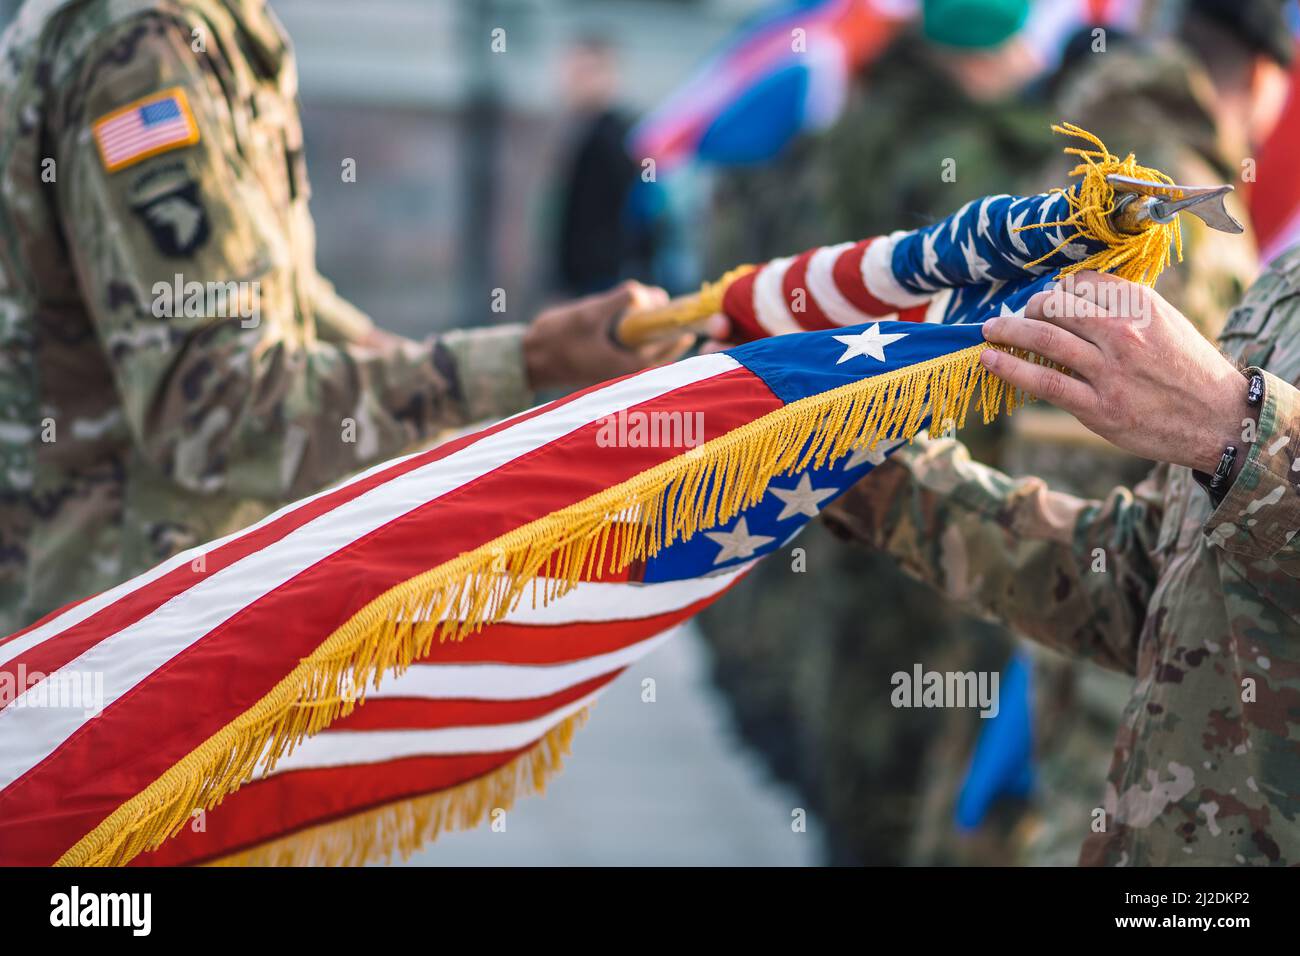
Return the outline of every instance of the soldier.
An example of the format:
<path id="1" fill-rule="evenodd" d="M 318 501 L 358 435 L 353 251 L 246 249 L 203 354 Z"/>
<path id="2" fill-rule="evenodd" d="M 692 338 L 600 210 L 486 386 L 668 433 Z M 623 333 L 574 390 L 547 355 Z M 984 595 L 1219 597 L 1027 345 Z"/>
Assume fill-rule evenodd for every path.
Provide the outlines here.
<path id="1" fill-rule="evenodd" d="M 1060 406 L 1111 443 L 1162 462 L 1137 488 L 1116 488 L 1105 500 L 1088 500 L 1049 490 L 1039 478 L 1014 479 L 971 461 L 957 441 L 941 440 L 903 449 L 827 511 L 827 521 L 840 533 L 878 549 L 964 607 L 995 617 L 1030 639 L 1137 675 L 1083 862 L 1139 865 L 1293 863 L 1300 857 L 1300 827 L 1295 826 L 1300 779 L 1294 754 L 1300 698 L 1300 619 L 1294 600 L 1300 561 L 1294 530 L 1300 526 L 1300 348 L 1300 252 L 1300 247 L 1279 257 L 1230 316 L 1216 349 L 1153 290 L 1089 272 L 1031 300 L 1024 318 L 996 318 L 985 328 L 988 341 L 1032 349 L 1077 372 L 1073 378 L 990 349 L 982 360 L 993 373 Z"/>
<path id="2" fill-rule="evenodd" d="M 1277 0 L 1226 4 L 1215 0 L 1191 0 L 1181 8 L 1173 38 L 1116 42 L 1089 31 L 1082 36 L 1089 50 L 1078 55 L 1087 65 L 1067 76 L 1059 94 L 1059 114 L 1100 135 L 1116 149 L 1135 153 L 1144 164 L 1161 169 L 1181 183 L 1249 181 L 1248 144 L 1262 139 L 1275 119 L 1281 69 L 1290 48 L 1285 31 L 1271 32 L 1254 8 L 1277 14 Z M 1131 679 L 1082 661 L 1035 647 L 1035 731 L 1041 796 L 1039 820 L 1023 831 L 1025 862 L 1057 864 L 1073 861 L 1089 831 L 1091 801 L 1106 770 Z M 1010 475 L 1039 475 L 1053 488 L 1087 498 L 1103 497 L 1111 487 L 1139 482 L 1149 466 L 1099 439 L 1062 410 L 1033 407 L 1011 418 L 1003 467 Z M 1258 273 L 1257 251 L 1248 219 L 1239 207 L 1233 210 L 1246 225 L 1245 236 L 1216 232 L 1194 217 L 1183 217 L 1183 264 L 1162 274 L 1156 289 L 1211 339 L 1221 331 L 1224 319 Z M 1047 180 L 1059 184 L 1065 169 L 1058 168 Z"/>
<path id="3" fill-rule="evenodd" d="M 245 526 L 277 506 L 435 434 L 441 428 L 519 411 L 536 388 L 580 385 L 634 370 L 679 353 L 683 342 L 623 353 L 606 339 L 607 324 L 628 305 L 662 300 L 662 292 L 632 285 L 543 313 L 532 325 L 458 331 L 417 343 L 379 332 L 316 272 L 292 48 L 262 0 L 28 0 L 0 42 L 0 498 L 0 634 L 21 626 L 68 601 L 105 589 L 177 552 Z"/>

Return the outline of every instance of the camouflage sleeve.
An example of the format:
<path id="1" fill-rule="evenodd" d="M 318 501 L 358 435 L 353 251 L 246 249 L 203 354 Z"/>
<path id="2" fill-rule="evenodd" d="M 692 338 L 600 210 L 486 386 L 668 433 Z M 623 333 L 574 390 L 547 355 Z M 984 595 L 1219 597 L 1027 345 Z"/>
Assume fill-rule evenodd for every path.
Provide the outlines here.
<path id="1" fill-rule="evenodd" d="M 1204 532 L 1209 542 L 1246 561 L 1271 560 L 1289 577 L 1300 577 L 1300 484 L 1300 393 L 1295 386 L 1262 369 L 1252 368 L 1246 372 L 1263 374 L 1265 388 L 1255 438 L 1243 467 L 1227 493 L 1205 523 Z"/>
<path id="2" fill-rule="evenodd" d="M 964 609 L 1000 622 L 1029 638 L 1070 654 L 1086 656 L 1110 668 L 1135 671 L 1138 636 L 1156 578 L 1154 554 L 1161 516 L 1161 468 L 1135 489 L 1116 488 L 1104 501 L 1082 499 L 1049 490 L 1039 478 L 1015 479 L 972 460 L 962 444 L 947 438 L 903 447 L 824 512 L 831 530 L 893 556 L 907 573 L 937 588 Z"/>
<path id="3" fill-rule="evenodd" d="M 519 410 L 527 404 L 520 326 L 509 326 L 415 342 L 396 339 L 376 348 L 355 343 L 333 322 L 318 336 L 312 317 L 313 293 L 306 285 L 304 224 L 294 215 L 294 175 L 286 170 L 285 128 L 298 123 L 293 97 L 271 98 L 249 86 L 243 54 L 218 47 L 195 53 L 188 7 L 169 13 L 148 13 L 107 28 L 55 90 L 47 123 L 57 164 L 57 199 L 80 289 L 111 365 L 130 427 L 141 451 L 171 478 L 186 488 L 276 499 L 307 493 L 447 427 Z M 193 141 L 115 163 L 101 124 L 162 95 L 166 111 L 192 113 Z M 129 138 L 117 148 L 139 152 Z"/>
<path id="4" fill-rule="evenodd" d="M 332 282 L 313 270 L 311 295 L 312 307 L 318 336 L 322 341 L 343 345 L 365 342 L 375 334 L 376 327 L 371 319 L 358 308 L 339 295 Z"/>

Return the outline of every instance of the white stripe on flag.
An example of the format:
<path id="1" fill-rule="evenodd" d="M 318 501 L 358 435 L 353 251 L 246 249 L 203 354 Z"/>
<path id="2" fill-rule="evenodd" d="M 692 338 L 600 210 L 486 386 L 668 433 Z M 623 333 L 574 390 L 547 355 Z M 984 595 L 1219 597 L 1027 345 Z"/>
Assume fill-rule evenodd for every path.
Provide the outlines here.
<path id="1" fill-rule="evenodd" d="M 513 664 L 491 663 L 457 664 L 414 664 L 401 675 L 383 682 L 380 688 L 367 690 L 365 696 L 367 700 L 387 698 L 417 698 L 435 700 L 483 700 L 500 701 L 525 700 L 553 695 L 631 664 L 656 649 L 682 629 L 680 625 L 617 650 L 564 663 L 552 664 Z"/>
<path id="2" fill-rule="evenodd" d="M 535 626 L 558 626 L 579 623 L 595 623 L 639 619 L 680 610 L 698 601 L 718 594 L 757 563 L 755 559 L 720 573 L 684 579 L 650 583 L 630 582 L 580 582 L 577 588 L 551 603 L 532 605 L 532 584 L 524 589 L 519 604 L 501 620 L 505 623 Z M 546 585 L 555 579 L 537 579 L 537 594 L 544 594 Z M 466 594 L 462 606 L 471 604 L 474 596 Z M 505 577 L 498 577 L 495 587 L 504 587 Z M 416 620 L 428 620 L 426 611 Z M 453 616 L 445 613 L 444 619 Z"/>
<path id="3" fill-rule="evenodd" d="M 924 322 L 934 324 L 943 324 L 949 304 L 954 292 L 953 288 L 943 288 L 933 295 L 926 310 Z"/>
<path id="4" fill-rule="evenodd" d="M 907 291 L 897 280 L 892 269 L 892 254 L 899 240 L 911 234 L 904 231 L 897 231 L 871 243 L 862 259 L 861 266 L 862 280 L 868 292 L 880 301 L 901 309 L 925 304 L 931 297 L 927 294 L 917 294 Z"/>
<path id="5" fill-rule="evenodd" d="M 755 316 L 760 326 L 772 336 L 804 331 L 792 316 L 787 304 L 783 286 L 785 275 L 794 257 L 787 257 L 773 260 L 760 269 L 753 284 L 754 306 Z"/>
<path id="6" fill-rule="evenodd" d="M 626 408 L 741 367 L 732 357 L 719 353 L 699 356 L 639 374 L 589 393 L 557 408 L 487 436 L 469 446 L 384 483 L 322 515 L 240 561 L 213 574 L 133 624 L 105 638 L 59 671 L 102 674 L 106 709 L 167 662 L 247 606 L 345 546 L 414 509 L 563 436 Z M 0 712 L 0 733 L 13 743 L 0 758 L 0 790 L 39 763 L 93 717 L 73 708 L 37 708 L 21 706 L 32 687 Z"/>
<path id="7" fill-rule="evenodd" d="M 306 498 L 300 499 L 281 508 L 254 524 L 223 537 L 180 553 L 140 575 L 80 603 L 12 641 L 0 645 L 0 662 L 14 661 L 45 641 L 77 625 L 91 616 L 130 594 L 145 587 L 178 568 L 191 563 L 201 557 L 258 530 L 292 512 L 339 489 L 363 480 L 423 453 L 418 452 L 387 460 Z"/>
<path id="8" fill-rule="evenodd" d="M 540 717 L 518 723 L 412 730 L 362 731 L 326 731 L 304 741 L 290 754 L 278 761 L 270 776 L 289 771 L 377 763 L 412 757 L 499 753 L 521 749 L 535 742 L 564 720 L 592 704 L 599 695 L 597 691 Z"/>
<path id="9" fill-rule="evenodd" d="M 806 279 L 809 294 L 816 302 L 829 321 L 840 326 L 851 326 L 870 321 L 870 317 L 858 310 L 842 293 L 834 280 L 833 269 L 836 262 L 841 255 L 856 246 L 852 241 L 836 245 L 819 248 L 809 260 L 806 273 Z"/>

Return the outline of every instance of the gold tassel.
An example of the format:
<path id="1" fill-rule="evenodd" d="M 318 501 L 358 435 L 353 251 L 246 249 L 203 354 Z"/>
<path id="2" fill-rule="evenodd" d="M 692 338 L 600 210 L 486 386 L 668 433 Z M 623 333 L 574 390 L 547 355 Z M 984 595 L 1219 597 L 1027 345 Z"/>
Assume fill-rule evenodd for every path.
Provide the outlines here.
<path id="1" fill-rule="evenodd" d="M 881 440 L 914 438 L 928 412 L 936 422 L 963 425 L 972 401 L 977 400 L 985 421 L 1020 404 L 1022 397 L 979 363 L 985 343 L 796 401 L 589 498 L 534 521 L 388 590 L 343 624 L 263 698 L 112 813 L 57 860 L 60 865 L 120 865 L 178 832 L 196 808 L 213 808 L 260 769 L 269 770 L 300 741 L 352 711 L 359 701 L 349 688 L 378 687 L 386 672 L 400 673 L 429 650 L 434 640 L 459 640 L 508 614 L 537 577 L 547 577 L 541 599 L 550 602 L 570 592 L 584 573 L 609 561 L 618 569 L 727 521 L 762 498 L 771 479 L 812 466 L 819 469 L 858 449 L 874 447 Z"/>
<path id="2" fill-rule="evenodd" d="M 1151 222 L 1137 234 L 1120 233 L 1111 224 L 1110 217 L 1115 207 L 1115 191 L 1105 177 L 1118 174 L 1164 184 L 1172 184 L 1174 180 L 1158 170 L 1138 165 L 1132 152 L 1124 160 L 1110 153 L 1100 138 L 1074 124 L 1052 125 L 1053 132 L 1085 140 L 1096 148 L 1066 147 L 1064 152 L 1083 159 L 1069 174 L 1082 177 L 1077 192 L 1057 189 L 1052 192 L 1064 194 L 1071 208 L 1071 215 L 1063 221 L 1029 224 L 1019 227 L 1016 231 L 1069 226 L 1076 231 L 1047 254 L 1027 265 L 1037 265 L 1078 239 L 1100 241 L 1106 248 L 1059 270 L 1058 278 L 1089 269 L 1152 286 L 1171 260 L 1170 249 L 1175 248 L 1178 262 L 1182 261 L 1182 235 L 1177 219 L 1167 224 Z"/>
<path id="3" fill-rule="evenodd" d="M 588 708 L 563 720 L 527 751 L 488 774 L 441 791 L 402 800 L 312 827 L 212 861 L 208 866 L 358 866 L 376 862 L 390 862 L 395 852 L 404 860 L 445 831 L 473 829 L 497 808 L 509 810 L 519 797 L 544 791 L 546 783 L 561 769 L 564 757 L 571 752 L 572 735 L 586 720 Z"/>

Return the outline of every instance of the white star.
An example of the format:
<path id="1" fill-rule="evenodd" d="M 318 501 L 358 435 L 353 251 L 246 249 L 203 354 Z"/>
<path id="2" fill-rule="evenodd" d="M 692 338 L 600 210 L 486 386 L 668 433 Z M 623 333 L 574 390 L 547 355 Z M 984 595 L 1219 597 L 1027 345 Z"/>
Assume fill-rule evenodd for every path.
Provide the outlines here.
<path id="1" fill-rule="evenodd" d="M 817 517 L 820 503 L 827 498 L 835 494 L 837 489 L 833 487 L 818 489 L 812 488 L 809 474 L 804 471 L 796 488 L 786 489 L 769 486 L 769 492 L 783 502 L 783 508 L 776 520 L 781 521 L 800 514 L 810 517 Z"/>
<path id="2" fill-rule="evenodd" d="M 964 220 L 967 213 L 976 200 L 971 200 L 961 207 L 959 211 L 953 215 L 950 224 L 950 241 L 956 243 L 958 229 L 964 224 Z"/>
<path id="3" fill-rule="evenodd" d="M 1083 260 L 1088 254 L 1088 250 L 1086 245 L 1082 243 L 1067 243 L 1061 250 L 1064 254 L 1072 260 L 1077 262 Z"/>
<path id="4" fill-rule="evenodd" d="M 714 562 L 715 565 L 737 558 L 747 558 L 753 556 L 757 549 L 775 540 L 773 537 L 749 534 L 746 517 L 741 517 L 730 532 L 705 532 L 706 536 L 722 547 Z"/>
<path id="5" fill-rule="evenodd" d="M 1003 198 L 1002 196 L 987 196 L 980 204 L 978 212 L 977 231 L 979 235 L 987 237 L 990 223 L 990 219 L 988 215 L 988 208 L 993 200 Z"/>
<path id="6" fill-rule="evenodd" d="M 1015 318 L 1023 318 L 1025 314 L 1025 306 L 1021 306 L 1019 310 L 1012 310 L 1005 299 L 1001 304 L 1001 310 L 998 316 L 1000 318 L 1008 317 Z"/>
<path id="7" fill-rule="evenodd" d="M 868 356 L 882 362 L 885 361 L 884 347 L 907 336 L 907 333 L 881 334 L 879 323 L 875 323 L 868 329 L 858 334 L 833 336 L 835 340 L 846 346 L 844 354 L 836 361 L 837 365 L 859 356 Z"/>
<path id="8" fill-rule="evenodd" d="M 941 277 L 938 266 L 939 258 L 935 247 L 939 234 L 939 229 L 933 229 L 922 235 L 923 247 L 923 272 L 929 277 Z"/>
<path id="9" fill-rule="evenodd" d="M 882 464 L 889 452 L 906 442 L 902 438 L 891 441 L 879 443 L 873 448 L 859 448 L 854 450 L 844 466 L 845 472 L 869 463 L 876 467 Z"/>
<path id="10" fill-rule="evenodd" d="M 1018 251 L 1024 256 L 1027 261 L 1031 258 L 1030 250 L 1025 242 L 1021 237 L 1020 233 L 1016 231 L 1022 226 L 1029 213 L 1029 209 L 1027 208 L 1018 215 L 1012 218 L 1009 233 L 1010 240 Z"/>
<path id="11" fill-rule="evenodd" d="M 978 254 L 973 236 L 965 243 L 961 247 L 964 256 L 969 277 L 973 281 L 982 281 L 988 279 L 989 263 Z"/>

